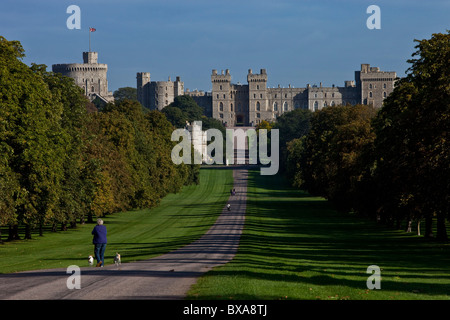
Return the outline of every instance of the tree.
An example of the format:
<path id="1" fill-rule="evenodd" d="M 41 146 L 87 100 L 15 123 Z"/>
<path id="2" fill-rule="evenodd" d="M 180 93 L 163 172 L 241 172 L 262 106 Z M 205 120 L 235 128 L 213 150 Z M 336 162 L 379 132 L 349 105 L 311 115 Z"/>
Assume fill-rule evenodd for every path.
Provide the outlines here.
<path id="1" fill-rule="evenodd" d="M 190 123 L 194 121 L 198 121 L 202 119 L 203 110 L 195 101 L 192 97 L 185 95 L 181 96 L 177 96 L 171 104 L 170 104 L 161 110 L 166 116 L 169 121 L 177 128 L 181 128 L 185 126 L 187 121 Z"/>
<path id="2" fill-rule="evenodd" d="M 394 210 L 395 215 L 418 220 L 424 216 L 426 223 L 426 236 L 431 236 L 431 223 L 435 216 L 437 220 L 437 239 L 447 240 L 445 221 L 448 217 L 450 198 L 450 187 L 448 178 L 450 174 L 450 154 L 450 140 L 448 136 L 450 129 L 450 32 L 433 34 L 431 39 L 417 40 L 416 52 L 411 56 L 416 57 L 407 61 L 413 65 L 407 70 L 407 76 L 398 81 L 393 93 L 388 97 L 374 124 L 377 136 L 375 143 L 378 157 L 376 175 L 380 177 L 390 176 L 389 189 L 385 190 L 386 201 L 391 204 L 390 209 Z"/>
<path id="3" fill-rule="evenodd" d="M 272 125 L 272 129 L 279 129 L 280 159 L 280 171 L 285 172 L 288 155 L 288 148 L 287 144 L 294 139 L 300 138 L 308 133 L 310 129 L 310 124 L 311 118 L 313 113 L 311 111 L 302 109 L 296 109 L 289 112 L 283 113 Z"/>
<path id="4" fill-rule="evenodd" d="M 358 189 L 358 184 L 361 179 L 361 175 L 366 164 L 360 160 L 365 148 L 373 143 L 374 135 L 370 123 L 375 114 L 375 109 L 369 106 L 360 105 L 354 106 L 339 106 L 327 107 L 314 113 L 311 120 L 311 129 L 304 139 L 292 142 L 289 147 L 290 170 L 296 170 L 289 174 L 295 177 L 295 183 L 313 194 L 322 196 L 330 200 L 339 210 L 348 211 L 354 207 L 355 194 Z"/>
<path id="5" fill-rule="evenodd" d="M 58 200 L 60 187 L 63 174 L 62 165 L 64 161 L 64 135 L 61 128 L 61 119 L 63 111 L 62 104 L 54 100 L 52 93 L 39 73 L 25 65 L 21 60 L 24 56 L 23 49 L 18 41 L 8 41 L 0 36 L 0 117 L 3 123 L 0 143 L 9 156 L 3 162 L 9 177 L 16 176 L 17 182 L 16 186 L 20 186 L 20 201 L 15 203 L 15 208 L 17 215 L 16 223 L 24 223 L 26 232 L 25 237 L 31 239 L 31 229 L 37 224 L 44 223 L 53 216 Z M 17 227 L 12 226 L 10 236 L 11 240 L 17 238 Z"/>
<path id="6" fill-rule="evenodd" d="M 113 94 L 115 101 L 115 103 L 119 103 L 123 101 L 124 100 L 138 101 L 137 96 L 137 89 L 132 87 L 124 87 L 116 89 Z"/>

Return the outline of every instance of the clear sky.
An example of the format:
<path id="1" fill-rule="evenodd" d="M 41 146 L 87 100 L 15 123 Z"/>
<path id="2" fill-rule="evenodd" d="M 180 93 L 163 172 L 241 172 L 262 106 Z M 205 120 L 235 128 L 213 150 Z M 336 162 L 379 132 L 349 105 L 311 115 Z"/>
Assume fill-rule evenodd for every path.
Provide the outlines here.
<path id="1" fill-rule="evenodd" d="M 343 86 L 345 80 L 354 80 L 354 71 L 359 70 L 361 63 L 368 63 L 385 71 L 395 71 L 402 77 L 409 65 L 406 61 L 415 50 L 414 39 L 430 38 L 433 33 L 446 32 L 450 27 L 450 0 L 340 0 L 135 0 L 102 0 L 98 1 L 72 0 L 0 0 L 0 35 L 9 40 L 20 40 L 26 52 L 25 63 L 47 64 L 49 71 L 54 63 L 82 63 L 82 52 L 89 49 L 89 26 L 97 29 L 91 35 L 92 51 L 99 51 L 99 62 L 108 64 L 109 90 L 113 91 L 120 87 L 130 86 L 136 87 L 136 72 L 150 72 L 152 81 L 165 80 L 180 76 L 188 89 L 211 90 L 210 76 L 212 69 L 222 70 L 230 69 L 233 83 L 246 83 L 248 68 L 258 73 L 261 68 L 266 68 L 269 78 L 268 87 L 283 86 L 305 87 L 308 83 Z M 368 30 L 365 21 L 372 15 L 366 13 L 367 7 L 373 4 L 381 8 L 381 29 Z M 68 30 L 66 22 L 70 15 L 66 12 L 68 5 L 78 5 L 81 10 L 81 29 Z"/>

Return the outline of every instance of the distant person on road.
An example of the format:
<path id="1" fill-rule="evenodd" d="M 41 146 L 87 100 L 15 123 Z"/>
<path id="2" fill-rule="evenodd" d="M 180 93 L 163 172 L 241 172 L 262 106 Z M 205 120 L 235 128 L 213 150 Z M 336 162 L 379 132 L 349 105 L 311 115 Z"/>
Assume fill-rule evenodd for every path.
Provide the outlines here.
<path id="1" fill-rule="evenodd" d="M 232 210 L 231 209 L 231 206 L 228 202 L 227 207 L 228 211 Z"/>
<path id="2" fill-rule="evenodd" d="M 101 219 L 97 219 L 97 224 L 92 231 L 94 248 L 94 252 L 97 263 L 96 267 L 103 267 L 104 265 L 104 255 L 106 247 L 107 241 L 107 230 L 105 226 L 103 224 L 103 220 Z"/>

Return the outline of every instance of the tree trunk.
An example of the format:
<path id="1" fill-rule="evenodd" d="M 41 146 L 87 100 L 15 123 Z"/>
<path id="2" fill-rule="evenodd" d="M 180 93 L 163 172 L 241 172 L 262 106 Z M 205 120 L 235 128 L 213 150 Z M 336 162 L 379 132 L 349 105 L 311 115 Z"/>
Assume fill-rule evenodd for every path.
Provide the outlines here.
<path id="1" fill-rule="evenodd" d="M 31 236 L 31 226 L 27 224 L 26 226 L 25 224 L 25 239 L 29 239 L 33 238 Z"/>
<path id="2" fill-rule="evenodd" d="M 407 222 L 406 232 L 409 233 L 413 232 L 412 231 L 412 220 L 410 219 L 408 219 Z"/>
<path id="3" fill-rule="evenodd" d="M 432 225 L 432 221 L 433 219 L 431 213 L 427 215 L 425 221 L 425 237 L 428 238 L 432 238 L 433 236 Z"/>
<path id="4" fill-rule="evenodd" d="M 417 222 L 417 235 L 420 236 L 421 235 L 420 226 L 420 221 L 421 223 L 420 218 Z"/>
<path id="5" fill-rule="evenodd" d="M 39 236 L 43 236 L 43 225 L 41 222 L 39 225 Z"/>
<path id="6" fill-rule="evenodd" d="M 67 224 L 65 223 L 61 223 L 61 231 L 67 231 Z"/>
<path id="7" fill-rule="evenodd" d="M 20 237 L 18 231 L 18 225 L 15 225 L 11 226 L 10 224 L 9 229 L 9 233 L 8 240 L 11 241 L 16 240 L 20 240 Z"/>
<path id="8" fill-rule="evenodd" d="M 448 240 L 448 239 L 445 222 L 445 216 L 443 212 L 438 212 L 437 217 L 437 234 L 436 239 L 441 241 L 445 241 Z"/>

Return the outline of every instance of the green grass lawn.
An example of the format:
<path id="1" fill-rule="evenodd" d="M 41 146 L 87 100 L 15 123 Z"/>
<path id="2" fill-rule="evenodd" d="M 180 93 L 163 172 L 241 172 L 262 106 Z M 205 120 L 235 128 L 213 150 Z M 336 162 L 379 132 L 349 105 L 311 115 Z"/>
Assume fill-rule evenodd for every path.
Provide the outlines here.
<path id="1" fill-rule="evenodd" d="M 108 231 L 108 243 L 105 256 L 105 264 L 111 264 L 116 251 L 121 254 L 123 263 L 154 257 L 190 243 L 204 234 L 215 221 L 229 197 L 229 191 L 233 184 L 232 170 L 202 168 L 200 172 L 200 184 L 196 186 L 186 186 L 179 194 L 171 194 L 164 198 L 160 206 L 151 209 L 110 214 L 103 219 Z M 7 273 L 28 270 L 66 267 L 70 265 L 88 266 L 88 256 L 93 254 L 92 235 L 90 234 L 95 224 L 85 224 L 64 232 L 46 233 L 41 237 L 34 235 L 33 239 L 7 242 L 0 246 L 0 273 Z M 3 235 L 7 234 L 4 229 Z"/>
<path id="2" fill-rule="evenodd" d="M 302 192 L 288 187 L 283 179 L 277 176 L 261 176 L 258 171 L 252 171 L 249 180 L 247 213 L 245 227 L 238 252 L 234 259 L 224 266 L 215 268 L 207 273 L 190 291 L 187 299 L 264 299 L 268 300 L 289 299 L 353 300 L 368 299 L 398 300 L 403 299 L 450 299 L 450 245 L 426 240 L 414 234 L 388 228 L 367 219 L 335 212 L 324 199 L 310 196 Z M 365 272 L 370 265 L 378 265 L 381 270 L 381 290 L 368 290 L 366 282 L 370 275 Z"/>

